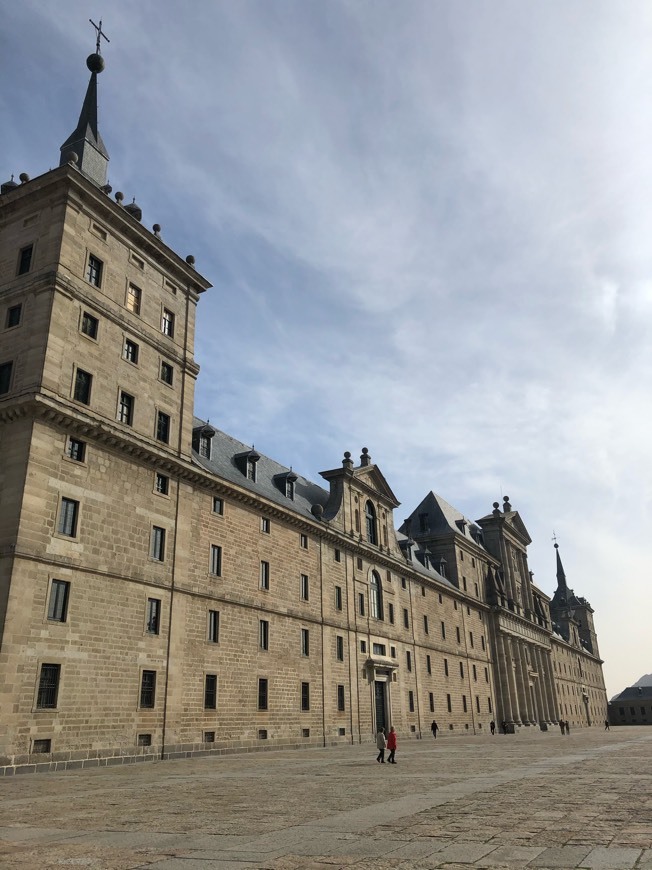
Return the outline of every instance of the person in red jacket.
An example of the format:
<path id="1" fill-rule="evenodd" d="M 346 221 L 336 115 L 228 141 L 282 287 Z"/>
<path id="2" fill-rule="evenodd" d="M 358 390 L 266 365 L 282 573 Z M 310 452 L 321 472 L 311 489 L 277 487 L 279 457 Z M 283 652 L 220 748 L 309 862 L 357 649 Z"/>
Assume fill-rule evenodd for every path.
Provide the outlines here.
<path id="1" fill-rule="evenodd" d="M 387 749 L 389 750 L 388 763 L 396 764 L 395 758 L 395 754 L 397 746 L 397 736 L 394 727 L 392 726 L 388 735 L 387 740 Z"/>

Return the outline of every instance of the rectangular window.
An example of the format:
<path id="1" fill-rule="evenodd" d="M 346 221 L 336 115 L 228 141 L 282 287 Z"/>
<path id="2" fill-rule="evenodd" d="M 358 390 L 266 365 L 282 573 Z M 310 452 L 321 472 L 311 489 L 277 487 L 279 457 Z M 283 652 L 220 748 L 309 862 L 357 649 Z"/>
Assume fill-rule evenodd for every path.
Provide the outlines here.
<path id="1" fill-rule="evenodd" d="M 450 714 L 452 711 L 451 696 L 452 695 L 448 694 L 446 695 L 447 701 L 447 710 Z"/>
<path id="2" fill-rule="evenodd" d="M 161 600 L 153 598 L 148 598 L 147 605 L 147 620 L 146 627 L 147 633 L 151 634 L 158 635 L 160 631 L 161 605 Z"/>
<path id="3" fill-rule="evenodd" d="M 174 370 L 172 365 L 162 360 L 160 371 L 160 380 L 169 385 L 173 385 Z"/>
<path id="4" fill-rule="evenodd" d="M 477 669 L 475 663 L 472 667 L 474 681 L 477 681 Z"/>
<path id="5" fill-rule="evenodd" d="M 408 671 L 411 672 L 412 670 L 412 662 L 411 653 L 410 651 L 406 651 L 406 666 Z"/>
<path id="6" fill-rule="evenodd" d="M 409 617 L 408 610 L 404 608 L 403 611 L 403 620 L 404 628 L 409 628 Z"/>
<path id="7" fill-rule="evenodd" d="M 410 713 L 415 711 L 414 698 L 414 694 L 412 690 L 408 691 L 409 709 Z"/>
<path id="8" fill-rule="evenodd" d="M 92 374 L 77 368 L 75 376 L 74 391 L 73 395 L 75 400 L 84 404 L 88 405 L 90 402 L 92 383 Z"/>
<path id="9" fill-rule="evenodd" d="M 358 598 L 359 608 L 359 612 L 361 616 L 365 616 L 365 598 L 364 593 L 359 593 Z"/>
<path id="10" fill-rule="evenodd" d="M 488 670 L 489 669 L 485 667 L 484 670 L 485 680 L 488 684 L 489 681 Z"/>
<path id="11" fill-rule="evenodd" d="M 464 667 L 463 662 L 460 662 L 459 665 L 460 672 L 460 676 L 463 680 L 464 676 Z"/>
<path id="12" fill-rule="evenodd" d="M 406 580 L 403 576 L 401 579 L 401 585 L 403 589 L 406 589 L 407 587 Z"/>
<path id="13" fill-rule="evenodd" d="M 430 675 L 432 672 L 431 663 L 431 659 L 430 655 L 427 655 L 426 657 L 427 673 Z"/>
<path id="14" fill-rule="evenodd" d="M 481 712 L 480 701 L 479 696 L 476 696 L 476 710 L 479 714 Z"/>
<path id="15" fill-rule="evenodd" d="M 37 754 L 47 754 L 51 752 L 51 739 L 34 739 L 32 746 L 32 753 Z"/>
<path id="16" fill-rule="evenodd" d="M 155 491 L 162 495 L 168 495 L 169 491 L 169 477 L 156 471 L 155 478 Z"/>
<path id="17" fill-rule="evenodd" d="M 424 615 L 423 618 L 424 629 L 424 633 L 427 634 L 429 633 L 429 628 L 428 619 L 427 615 Z"/>
<path id="18" fill-rule="evenodd" d="M 33 251 L 33 244 L 24 247 L 20 250 L 18 264 L 18 268 L 17 272 L 19 276 L 27 273 L 30 271 Z"/>
<path id="19" fill-rule="evenodd" d="M 481 647 L 484 652 L 486 649 L 485 639 L 484 636 L 481 636 Z"/>
<path id="20" fill-rule="evenodd" d="M 302 600 L 309 601 L 309 577 L 305 574 L 301 574 L 301 582 L 300 586 L 301 590 L 301 596 Z"/>
<path id="21" fill-rule="evenodd" d="M 336 636 L 336 657 L 338 661 L 344 661 L 344 638 L 341 636 Z"/>
<path id="22" fill-rule="evenodd" d="M 158 410 L 156 421 L 156 439 L 161 442 L 166 444 L 169 443 L 170 431 L 170 415 Z"/>
<path id="23" fill-rule="evenodd" d="M 92 315 L 88 312 L 84 311 L 82 315 L 81 328 L 81 332 L 92 339 L 97 339 L 99 323 L 98 318 Z"/>
<path id="24" fill-rule="evenodd" d="M 6 313 L 5 328 L 9 329 L 17 326 L 21 323 L 22 304 L 18 304 L 8 308 Z"/>
<path id="25" fill-rule="evenodd" d="M 135 314 L 140 315 L 141 311 L 142 293 L 141 289 L 130 283 L 127 288 L 126 309 Z"/>
<path id="26" fill-rule="evenodd" d="M 219 515 L 223 515 L 224 507 L 223 499 L 217 497 L 213 497 L 212 504 L 212 513 Z"/>
<path id="27" fill-rule="evenodd" d="M 138 363 L 139 353 L 139 345 L 133 340 L 126 338 L 124 342 L 123 354 L 123 358 L 135 365 Z"/>
<path id="28" fill-rule="evenodd" d="M 435 712 L 434 695 L 431 691 L 429 694 L 429 702 L 430 712 Z"/>
<path id="29" fill-rule="evenodd" d="M 463 708 L 463 712 L 466 713 L 467 711 L 467 699 L 465 695 L 463 695 L 462 698 Z"/>
<path id="30" fill-rule="evenodd" d="M 305 657 L 309 656 L 310 652 L 309 629 L 301 629 L 301 655 Z"/>
<path id="31" fill-rule="evenodd" d="M 449 675 L 449 672 L 448 659 L 445 658 L 444 661 L 444 672 L 446 677 L 450 676 Z"/>
<path id="32" fill-rule="evenodd" d="M 70 582 L 54 579 L 51 584 L 48 611 L 48 619 L 54 621 L 65 623 L 67 619 L 67 615 L 70 586 Z"/>
<path id="33" fill-rule="evenodd" d="M 342 588 L 338 586 L 335 586 L 335 606 L 336 610 L 340 611 L 343 609 Z"/>
<path id="34" fill-rule="evenodd" d="M 88 282 L 99 288 L 101 286 L 103 269 L 103 264 L 100 259 L 90 254 L 88 261 L 87 272 L 86 277 Z"/>
<path id="35" fill-rule="evenodd" d="M 374 643 L 372 646 L 372 651 L 374 655 L 382 656 L 386 656 L 386 647 L 384 644 Z"/>
<path id="36" fill-rule="evenodd" d="M 395 659 L 397 658 L 396 647 L 392 646 L 390 646 L 390 656 Z"/>
<path id="37" fill-rule="evenodd" d="M 211 460 L 211 438 L 207 435 L 200 435 L 199 442 L 199 455 L 207 459 Z"/>
<path id="38" fill-rule="evenodd" d="M 123 391 L 120 392 L 118 411 L 118 421 L 126 425 L 130 426 L 133 424 L 134 402 L 134 397 Z"/>
<path id="39" fill-rule="evenodd" d="M 219 643 L 220 612 L 216 610 L 209 610 L 208 613 L 207 638 L 210 643 Z"/>
<path id="40" fill-rule="evenodd" d="M 66 456 L 72 460 L 79 462 L 84 462 L 85 458 L 85 453 L 86 445 L 84 441 L 71 437 L 68 440 L 66 450 Z"/>
<path id="41" fill-rule="evenodd" d="M 156 677 L 156 671 L 147 670 L 143 670 L 141 677 L 140 702 L 140 708 L 150 709 L 155 707 Z"/>
<path id="42" fill-rule="evenodd" d="M 473 648 L 474 648 L 474 641 L 473 632 L 469 632 L 469 637 L 470 647 Z"/>
<path id="43" fill-rule="evenodd" d="M 388 603 L 388 614 L 389 622 L 393 625 L 395 620 L 394 613 L 394 607 L 393 603 Z"/>
<path id="44" fill-rule="evenodd" d="M 360 642 L 360 649 L 361 653 L 366 653 L 367 649 L 367 645 L 366 641 L 362 640 Z"/>
<path id="45" fill-rule="evenodd" d="M 261 650 L 265 651 L 269 651 L 269 621 L 265 620 L 259 620 L 259 646 Z"/>
<path id="46" fill-rule="evenodd" d="M 172 338 L 174 334 L 175 315 L 168 309 L 163 309 L 161 324 L 161 330 L 164 335 Z"/>
<path id="47" fill-rule="evenodd" d="M 265 561 L 261 561 L 260 566 L 260 588 L 264 590 L 269 590 L 270 586 L 270 566 L 269 562 Z"/>
<path id="48" fill-rule="evenodd" d="M 140 746 L 147 747 L 152 745 L 152 737 L 151 733 L 142 733 L 137 735 L 137 745 Z"/>
<path id="49" fill-rule="evenodd" d="M 79 502 L 68 498 L 62 498 L 59 520 L 58 533 L 73 538 L 77 536 L 77 532 L 79 508 Z"/>
<path id="50" fill-rule="evenodd" d="M 492 702 L 490 697 L 489 696 L 487 700 L 488 702 L 488 712 L 490 713 L 494 712 L 492 710 Z"/>
<path id="51" fill-rule="evenodd" d="M 305 534 L 301 534 L 300 537 L 300 544 L 301 548 L 306 549 L 308 549 L 308 536 Z"/>
<path id="52" fill-rule="evenodd" d="M 341 684 L 337 684 L 337 708 L 339 712 L 345 712 L 345 686 Z"/>
<path id="53" fill-rule="evenodd" d="M 40 709 L 53 709 L 57 708 L 58 692 L 60 679 L 61 665 L 58 664 L 45 663 L 41 665 L 36 706 Z"/>
<path id="54" fill-rule="evenodd" d="M 456 635 L 457 643 L 460 644 L 461 642 L 461 638 L 460 631 L 459 627 L 456 627 Z"/>
<path id="55" fill-rule="evenodd" d="M 260 528 L 261 532 L 266 534 L 270 534 L 271 528 L 271 523 L 269 518 L 265 517 L 261 517 L 260 524 Z"/>
<path id="56" fill-rule="evenodd" d="M 258 678 L 258 710 L 268 710 L 268 678 Z"/>
<path id="57" fill-rule="evenodd" d="M 165 557 L 165 546 L 166 530 L 161 527 L 153 526 L 151 536 L 150 555 L 152 559 L 162 562 Z"/>
<path id="58" fill-rule="evenodd" d="M 309 682 L 301 682 L 301 711 L 308 711 L 310 708 L 310 686 Z"/>
<path id="59" fill-rule="evenodd" d="M 341 562 L 341 552 L 339 549 L 335 549 L 334 552 L 334 560 L 337 562 Z"/>
<path id="60" fill-rule="evenodd" d="M 253 481 L 251 482 L 256 482 L 256 462 L 252 459 L 247 459 L 246 466 L 246 475 L 247 479 Z"/>
<path id="61" fill-rule="evenodd" d="M 217 674 L 205 674 L 204 701 L 204 709 L 211 710 L 217 709 Z"/>
<path id="62" fill-rule="evenodd" d="M 210 564 L 209 573 L 214 576 L 221 576 L 222 550 L 221 546 L 217 545 L 211 545 L 210 550 Z"/>
<path id="63" fill-rule="evenodd" d="M 214 743 L 215 741 L 215 731 L 205 731 L 203 735 L 203 742 L 206 743 Z"/>

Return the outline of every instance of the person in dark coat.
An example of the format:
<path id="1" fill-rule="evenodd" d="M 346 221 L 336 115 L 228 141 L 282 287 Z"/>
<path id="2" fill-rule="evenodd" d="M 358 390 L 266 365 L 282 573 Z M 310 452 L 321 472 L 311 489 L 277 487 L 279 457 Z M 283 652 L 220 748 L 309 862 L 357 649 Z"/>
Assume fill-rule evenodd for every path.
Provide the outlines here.
<path id="1" fill-rule="evenodd" d="M 436 739 L 437 733 L 438 729 L 439 731 L 439 727 L 437 724 L 435 720 L 433 720 L 431 726 L 431 730 L 434 738 Z"/>
<path id="2" fill-rule="evenodd" d="M 396 764 L 395 758 L 395 754 L 397 747 L 397 736 L 395 730 L 393 726 L 391 726 L 390 731 L 387 737 L 387 749 L 389 750 L 388 763 Z"/>
<path id="3" fill-rule="evenodd" d="M 496 735 L 495 734 L 496 727 L 495 722 L 493 719 L 490 723 L 490 731 L 492 736 Z"/>
<path id="4" fill-rule="evenodd" d="M 562 736 L 565 732 L 565 723 L 563 719 L 559 721 L 559 725 Z"/>

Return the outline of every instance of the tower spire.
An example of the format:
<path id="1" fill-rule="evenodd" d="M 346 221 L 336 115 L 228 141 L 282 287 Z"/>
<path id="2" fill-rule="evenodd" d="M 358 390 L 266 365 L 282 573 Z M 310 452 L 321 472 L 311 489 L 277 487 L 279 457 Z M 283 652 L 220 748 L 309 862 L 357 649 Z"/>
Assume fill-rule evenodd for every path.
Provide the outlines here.
<path id="1" fill-rule="evenodd" d="M 61 147 L 60 166 L 71 162 L 75 163 L 81 172 L 100 187 L 106 185 L 109 156 L 98 130 L 97 111 L 97 75 L 104 70 L 104 60 L 100 53 L 100 38 L 110 41 L 102 31 L 102 21 L 97 25 L 88 19 L 97 32 L 96 52 L 88 57 L 86 63 L 91 75 L 77 126 Z"/>
<path id="2" fill-rule="evenodd" d="M 559 545 L 555 542 L 554 547 L 556 551 L 556 572 L 558 588 L 563 590 L 567 590 L 567 585 L 566 578 L 564 570 L 559 553 Z"/>

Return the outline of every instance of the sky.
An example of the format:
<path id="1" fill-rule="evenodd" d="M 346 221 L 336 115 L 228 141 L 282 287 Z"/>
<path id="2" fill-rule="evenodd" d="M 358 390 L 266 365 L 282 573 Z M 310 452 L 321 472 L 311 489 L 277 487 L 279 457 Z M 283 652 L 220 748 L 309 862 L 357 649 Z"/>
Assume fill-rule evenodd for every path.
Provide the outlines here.
<path id="1" fill-rule="evenodd" d="M 200 299 L 195 356 L 201 366 L 195 411 L 216 426 L 312 480 L 366 446 L 401 503 L 394 516 L 397 528 L 431 489 L 474 520 L 507 494 L 533 539 L 528 558 L 538 586 L 551 596 L 556 586 L 553 531 L 557 538 L 569 585 L 592 603 L 609 698 L 652 670 L 650 563 L 652 512 L 652 342 L 652 5 L 648 2 L 477 0 L 196 0 L 191 5 L 165 0 L 92 4 L 78 0 L 0 0 L 0 175 L 39 174 L 59 164 L 59 147 L 75 127 L 88 79 L 85 58 L 94 49 L 95 33 L 87 19 L 103 20 L 105 71 L 99 78 L 99 128 L 110 155 L 109 183 L 142 206 L 145 225 L 161 224 L 163 240 L 181 255 L 194 254 L 197 268 L 215 286 Z"/>

